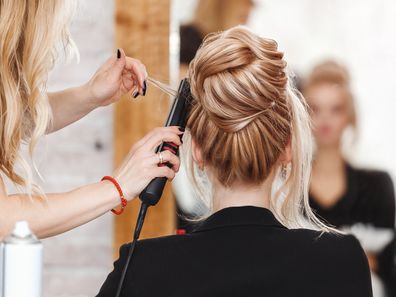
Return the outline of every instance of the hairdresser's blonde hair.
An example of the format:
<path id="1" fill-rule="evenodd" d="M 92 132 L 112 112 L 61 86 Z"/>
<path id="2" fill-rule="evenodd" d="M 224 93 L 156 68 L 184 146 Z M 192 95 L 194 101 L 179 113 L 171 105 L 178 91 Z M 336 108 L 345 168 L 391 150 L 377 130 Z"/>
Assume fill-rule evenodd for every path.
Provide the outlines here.
<path id="1" fill-rule="evenodd" d="M 23 0 L 21 1 L 0 1 L 0 111 L 1 115 L 0 134 L 0 170 L 4 172 L 10 180 L 18 186 L 24 187 L 28 192 L 40 192 L 38 187 L 32 182 L 32 171 L 30 166 L 21 156 L 19 149 L 22 142 L 29 144 L 29 154 L 31 158 L 36 144 L 40 137 L 45 134 L 51 121 L 51 111 L 46 93 L 47 74 L 52 68 L 62 45 L 65 52 L 74 47 L 67 28 L 76 2 L 69 0 Z M 20 164 L 25 174 L 16 173 L 15 164 Z"/>
<path id="2" fill-rule="evenodd" d="M 313 227 L 326 231 L 331 230 L 317 219 L 309 206 L 308 197 L 308 187 L 311 167 L 312 141 L 309 117 L 303 97 L 298 95 L 290 85 L 283 53 L 279 52 L 275 41 L 257 36 L 244 27 L 238 26 L 223 32 L 210 35 L 206 38 L 189 67 L 189 74 L 193 103 L 187 126 L 190 130 L 191 136 L 198 145 L 201 151 L 204 165 L 210 166 L 211 172 L 222 185 L 230 187 L 237 182 L 252 185 L 262 184 L 273 170 L 280 176 L 279 157 L 284 151 L 287 144 L 291 141 L 292 149 L 292 161 L 287 168 L 287 175 L 282 185 L 270 201 L 270 208 L 281 223 L 290 228 Z M 197 175 L 203 173 L 192 163 L 190 151 L 188 163 L 193 168 L 192 173 L 195 185 L 200 185 Z M 205 203 L 212 208 L 211 201 Z M 197 192 L 204 193 L 202 188 Z"/>

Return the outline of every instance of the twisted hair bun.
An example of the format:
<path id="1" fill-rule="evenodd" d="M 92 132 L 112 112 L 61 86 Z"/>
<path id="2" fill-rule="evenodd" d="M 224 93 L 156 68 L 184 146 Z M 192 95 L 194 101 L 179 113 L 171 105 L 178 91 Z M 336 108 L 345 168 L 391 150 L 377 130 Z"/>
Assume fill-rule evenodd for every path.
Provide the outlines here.
<path id="1" fill-rule="evenodd" d="M 257 184 L 263 182 L 283 151 L 290 138 L 291 132 L 291 115 L 286 92 L 288 81 L 285 69 L 287 64 L 283 59 L 283 53 L 279 52 L 275 41 L 259 37 L 243 27 L 236 27 L 221 33 L 209 35 L 204 41 L 190 65 L 189 72 L 192 94 L 194 99 L 193 106 L 188 123 L 193 138 L 200 147 L 205 165 L 210 165 L 217 179 L 223 184 L 228 186 L 237 181 L 252 184 Z"/>

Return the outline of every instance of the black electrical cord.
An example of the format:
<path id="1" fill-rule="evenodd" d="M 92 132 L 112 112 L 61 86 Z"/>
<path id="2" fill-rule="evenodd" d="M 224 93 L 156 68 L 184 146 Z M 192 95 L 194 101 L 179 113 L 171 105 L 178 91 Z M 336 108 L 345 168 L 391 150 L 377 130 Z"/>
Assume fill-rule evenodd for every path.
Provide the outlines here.
<path id="1" fill-rule="evenodd" d="M 137 218 L 137 222 L 135 228 L 133 238 L 133 240 L 129 248 L 127 257 L 126 262 L 121 275 L 117 290 L 115 297 L 119 297 L 121 293 L 124 281 L 128 268 L 130 262 L 135 249 L 136 243 L 138 241 L 145 217 L 149 205 L 145 203 L 142 203 L 140 207 L 139 213 Z"/>

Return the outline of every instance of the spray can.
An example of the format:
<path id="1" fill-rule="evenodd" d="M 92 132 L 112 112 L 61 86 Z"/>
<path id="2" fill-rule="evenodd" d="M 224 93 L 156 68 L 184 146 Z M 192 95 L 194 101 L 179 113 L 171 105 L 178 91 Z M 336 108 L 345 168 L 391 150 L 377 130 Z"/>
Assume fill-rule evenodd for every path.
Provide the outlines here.
<path id="1" fill-rule="evenodd" d="M 3 263 L 2 281 L 0 279 L 0 284 L 2 283 L 2 293 L 1 297 L 42 297 L 42 283 L 43 249 L 41 242 L 33 235 L 26 221 L 21 221 L 16 223 L 14 230 L 4 241 L 2 245 Z"/>

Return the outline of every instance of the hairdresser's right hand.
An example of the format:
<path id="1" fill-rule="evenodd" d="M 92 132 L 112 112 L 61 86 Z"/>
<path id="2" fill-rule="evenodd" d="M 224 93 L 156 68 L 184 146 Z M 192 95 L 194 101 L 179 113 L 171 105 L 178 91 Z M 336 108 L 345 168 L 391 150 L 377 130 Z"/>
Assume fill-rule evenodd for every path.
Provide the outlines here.
<path id="1" fill-rule="evenodd" d="M 116 169 L 114 176 L 120 185 L 127 200 L 131 200 L 139 195 L 144 188 L 148 185 L 150 181 L 156 177 L 165 177 L 171 180 L 175 177 L 175 173 L 178 172 L 180 165 L 180 161 L 178 157 L 168 151 L 161 152 L 164 163 L 168 162 L 172 164 L 172 168 L 165 166 L 159 167 L 159 156 L 155 152 L 156 148 L 163 142 L 172 142 L 179 146 L 181 145 L 180 136 L 184 133 L 177 127 L 161 127 L 153 130 L 146 135 L 133 146 L 130 152 L 123 162 L 120 167 Z"/>
<path id="2" fill-rule="evenodd" d="M 146 80 L 148 76 L 146 68 L 139 60 L 126 56 L 125 52 L 121 49 L 118 49 L 115 55 L 111 57 L 100 67 L 89 81 L 84 86 L 87 94 L 87 98 L 90 98 L 91 105 L 96 107 L 101 106 L 106 106 L 115 102 L 121 98 L 122 96 L 134 90 L 135 94 L 134 97 L 140 94 L 144 96 L 146 93 Z"/>

